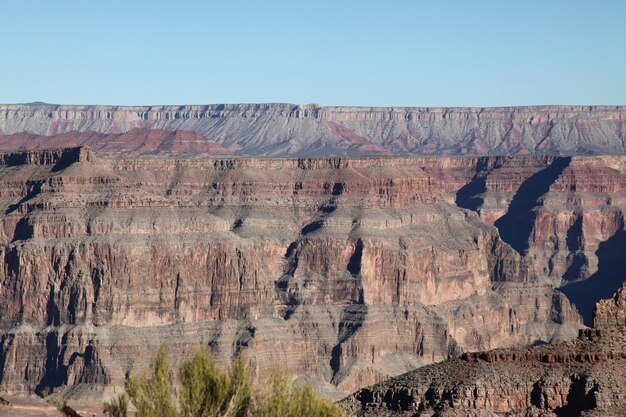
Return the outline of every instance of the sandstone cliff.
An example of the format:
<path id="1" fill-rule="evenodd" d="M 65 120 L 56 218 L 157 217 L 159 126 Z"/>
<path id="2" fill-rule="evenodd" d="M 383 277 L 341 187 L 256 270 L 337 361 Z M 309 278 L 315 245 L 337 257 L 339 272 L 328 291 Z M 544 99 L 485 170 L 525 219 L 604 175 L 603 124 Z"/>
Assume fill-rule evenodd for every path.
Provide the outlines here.
<path id="1" fill-rule="evenodd" d="M 474 171 L 464 175 L 462 167 L 437 171 L 454 178 L 450 186 L 451 191 L 458 190 L 454 196 L 457 205 L 476 212 L 484 222 L 496 226 L 502 239 L 534 265 L 536 273 L 547 275 L 577 306 L 587 325 L 591 325 L 592 310 L 596 301 L 610 296 L 626 277 L 623 268 L 623 260 L 626 255 L 624 216 L 626 209 L 626 159 L 622 156 L 572 157 L 506 157 L 477 159 Z M 468 182 L 460 186 L 469 174 L 473 176 Z"/>
<path id="2" fill-rule="evenodd" d="M 599 302 L 595 314 L 596 328 L 582 331 L 575 341 L 524 349 L 498 350 L 480 353 L 464 354 L 459 358 L 424 367 L 391 380 L 362 390 L 341 402 L 352 416 L 494 416 L 580 417 L 591 416 L 626 416 L 626 294 L 626 281 L 612 299 Z"/>
<path id="3" fill-rule="evenodd" d="M 494 158 L 343 158 L 99 159 L 87 148 L 24 151 L 0 154 L 0 202 L 3 214 L 0 230 L 0 255 L 4 260 L 0 278 L 0 390 L 18 393 L 63 389 L 66 397 L 98 399 L 120 390 L 128 371 L 146 366 L 159 344 L 166 343 L 175 361 L 189 354 L 198 343 L 208 345 L 217 359 L 226 363 L 239 349 L 247 350 L 256 376 L 264 376 L 276 363 L 313 382 L 328 395 L 336 396 L 462 352 L 572 338 L 580 327 L 579 317 L 549 275 L 534 266 L 531 259 L 501 239 L 497 228 L 482 219 L 489 210 L 459 208 L 459 191 L 479 175 L 509 166 L 510 180 L 496 200 L 503 208 L 521 182 L 561 160 L 553 157 Z M 625 158 L 608 159 L 567 159 L 571 164 L 621 167 Z M 547 188 L 557 190 L 556 183 L 548 181 Z M 575 189 L 578 179 L 567 177 Z M 597 196 L 592 189 L 583 195 Z"/>
<path id="4" fill-rule="evenodd" d="M 89 144 L 101 152 L 118 156 L 128 149 L 148 155 L 155 154 L 151 146 L 141 147 L 141 135 L 132 134 L 120 140 L 112 138 L 116 146 L 94 146 L 99 133 L 123 134 L 136 129 L 149 129 L 196 132 L 198 137 L 185 140 L 182 146 L 173 146 L 163 139 L 165 151 L 177 155 L 205 155 L 214 142 L 232 152 L 244 155 L 348 155 L 381 154 L 465 155 L 558 154 L 572 155 L 601 154 L 622 154 L 626 152 L 626 106 L 545 106 L 489 108 L 388 108 L 322 107 L 315 105 L 263 104 L 128 107 L 112 106 L 76 106 L 37 104 L 19 105 L 0 105 L 0 149 L 11 149 L 22 143 L 28 147 L 72 146 Z M 70 134 L 68 138 L 60 139 L 57 135 L 75 131 L 88 133 L 83 135 Z M 24 132 L 32 134 L 26 141 L 23 136 Z M 57 136 L 50 140 L 45 136 Z M 152 143 L 160 139 L 153 137 Z"/>

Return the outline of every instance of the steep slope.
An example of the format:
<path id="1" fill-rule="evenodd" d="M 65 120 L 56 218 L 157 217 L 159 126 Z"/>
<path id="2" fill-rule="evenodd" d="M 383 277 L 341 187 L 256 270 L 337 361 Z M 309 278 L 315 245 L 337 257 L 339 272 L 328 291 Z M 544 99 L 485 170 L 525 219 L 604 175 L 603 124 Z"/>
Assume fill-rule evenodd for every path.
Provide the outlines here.
<path id="1" fill-rule="evenodd" d="M 0 389 L 18 393 L 64 389 L 66 397 L 98 399 L 120 389 L 129 370 L 145 366 L 161 342 L 167 345 L 175 362 L 198 344 L 208 345 L 217 359 L 225 363 L 242 348 L 248 352 L 256 377 L 278 364 L 318 385 L 327 395 L 336 396 L 461 352 L 571 338 L 580 326 L 579 317 L 546 276 L 537 273 L 526 259 L 500 239 L 496 228 L 483 222 L 477 214 L 454 205 L 455 192 L 470 180 L 479 167 L 495 167 L 513 158 L 343 158 L 99 159 L 87 148 L 66 149 L 27 151 L 0 154 L 0 203 L 3 214 L 0 232 L 0 255 L 4 259 L 0 280 Z M 541 156 L 535 164 L 539 166 L 549 160 Z"/>
<path id="2" fill-rule="evenodd" d="M 13 149 L 15 141 L 11 135 L 26 132 L 46 136 L 53 136 L 74 131 L 120 134 L 139 128 L 174 131 L 183 130 L 195 132 L 238 154 L 247 155 L 352 155 L 375 154 L 469 155 L 556 154 L 574 155 L 599 154 L 622 154 L 626 152 L 626 106 L 551 106 L 484 108 L 394 108 L 320 107 L 316 105 L 261 104 L 127 107 L 113 106 L 73 106 L 38 104 L 0 105 L 0 145 L 1 149 Z M 77 135 L 71 134 L 64 147 L 90 143 L 87 136 L 82 143 L 75 143 Z M 191 155 L 195 149 L 182 149 L 179 154 Z M 195 153 L 204 154 L 201 140 Z M 59 145 L 58 138 L 49 147 Z M 41 138 L 35 138 L 36 142 L 46 142 Z"/>
<path id="3" fill-rule="evenodd" d="M 626 416 L 626 281 L 612 298 L 598 302 L 594 314 L 594 328 L 581 331 L 578 340 L 528 349 L 509 349 L 463 355 L 459 358 L 424 367 L 391 380 L 362 390 L 342 401 L 343 406 L 354 416 L 494 416 L 580 417 L 589 416 Z"/>
<path id="4" fill-rule="evenodd" d="M 535 273 L 548 276 L 577 306 L 587 325 L 591 325 L 591 315 L 594 304 L 598 299 L 609 297 L 626 277 L 622 265 L 626 251 L 624 225 L 624 215 L 626 209 L 626 158 L 621 156 L 573 157 L 520 157 L 478 158 L 475 168 L 468 174 L 464 168 L 445 169 L 446 176 L 453 178 L 450 190 L 458 189 L 455 195 L 456 204 L 476 212 L 485 223 L 495 225 L 503 239 L 535 266 Z M 471 178 L 465 185 L 459 186 L 470 174 Z"/>

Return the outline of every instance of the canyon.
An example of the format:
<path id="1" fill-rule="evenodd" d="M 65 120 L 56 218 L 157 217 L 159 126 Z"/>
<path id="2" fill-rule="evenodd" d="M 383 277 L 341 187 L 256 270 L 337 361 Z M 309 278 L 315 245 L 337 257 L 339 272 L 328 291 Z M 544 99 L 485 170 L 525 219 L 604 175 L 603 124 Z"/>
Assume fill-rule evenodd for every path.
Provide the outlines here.
<path id="1" fill-rule="evenodd" d="M 595 307 L 593 328 L 582 330 L 576 340 L 531 348 L 501 349 L 485 352 L 466 353 L 457 358 L 427 366 L 374 386 L 363 389 L 341 402 L 351 416 L 450 416 L 480 416 L 484 417 L 511 416 L 562 417 L 626 416 L 626 280 L 611 298 L 599 301 Z"/>
<path id="2" fill-rule="evenodd" d="M 625 253 L 622 191 L 626 185 L 626 156 L 344 157 L 263 158 L 102 158 L 85 147 L 0 152 L 0 201 L 4 214 L 0 231 L 0 253 L 4 260 L 0 276 L 0 389 L 7 394 L 41 394 L 58 391 L 67 399 L 99 401 L 122 390 L 127 373 L 146 367 L 160 344 L 166 344 L 174 365 L 200 344 L 209 347 L 216 360 L 227 364 L 239 350 L 248 355 L 255 378 L 264 378 L 277 364 L 336 400 L 354 391 L 430 363 L 476 351 L 572 340 L 591 318 L 590 304 L 613 293 L 625 278 L 618 265 Z"/>
<path id="3" fill-rule="evenodd" d="M 128 374 L 147 367 L 160 344 L 167 346 L 173 366 L 203 344 L 221 364 L 228 364 L 242 350 L 249 359 L 254 378 L 262 380 L 278 365 L 298 379 L 313 384 L 322 395 L 337 400 L 361 389 L 343 402 L 351 413 L 450 413 L 450 392 L 478 415 L 503 412 L 484 393 L 494 388 L 471 379 L 478 372 L 486 380 L 508 372 L 527 396 L 516 397 L 508 384 L 510 408 L 566 416 L 571 389 L 586 391 L 594 376 L 576 355 L 598 355 L 619 361 L 621 353 L 611 347 L 623 316 L 619 297 L 596 308 L 598 300 L 610 298 L 626 279 L 622 266 L 626 250 L 626 155 L 626 106 L 545 106 L 506 108 L 362 108 L 280 104 L 124 107 L 116 106 L 65 106 L 36 103 L 25 105 L 0 105 L 0 158 L 0 255 L 4 260 L 0 275 L 0 393 L 18 405 L 25 394 L 44 396 L 52 392 L 88 407 L 122 391 Z M 546 356 L 568 365 L 550 372 L 557 385 L 535 378 Z M 474 388 L 473 400 L 456 390 L 457 375 Z M 438 392 L 415 391 L 416 380 L 420 387 L 436 382 Z"/>
<path id="4" fill-rule="evenodd" d="M 32 103 L 0 105 L 0 149 L 29 148 L 88 145 L 103 155 L 118 156 L 198 156 L 232 154 L 253 156 L 398 155 L 503 155 L 548 154 L 561 155 L 626 154 L 626 106 L 541 106 L 481 108 L 323 107 L 315 104 L 299 105 L 282 103 L 270 104 L 230 104 L 167 106 L 79 106 Z M 105 139 L 102 134 L 112 135 Z"/>

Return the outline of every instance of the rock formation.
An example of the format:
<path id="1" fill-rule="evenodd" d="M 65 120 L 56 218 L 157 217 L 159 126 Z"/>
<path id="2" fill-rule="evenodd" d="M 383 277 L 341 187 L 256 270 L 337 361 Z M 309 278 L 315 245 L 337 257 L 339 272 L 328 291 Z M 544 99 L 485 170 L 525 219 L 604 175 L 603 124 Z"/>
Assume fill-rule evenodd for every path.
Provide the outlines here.
<path id="1" fill-rule="evenodd" d="M 231 154 L 231 151 L 195 132 L 181 130 L 173 132 L 164 130 L 136 128 L 124 133 L 112 134 L 99 133 L 91 131 L 85 132 L 74 131 L 51 136 L 44 136 L 26 132 L 22 132 L 10 135 L 0 135 L 0 148 L 7 149 L 32 149 L 62 147 L 88 146 L 99 155 L 111 157 L 129 157 L 133 156 L 156 157 L 187 156 L 200 157 Z"/>
<path id="2" fill-rule="evenodd" d="M 595 310 L 595 328 L 581 331 L 577 341 L 520 349 L 503 349 L 479 353 L 464 354 L 459 358 L 428 366 L 362 390 L 342 401 L 351 416 L 494 416 L 535 416 L 539 417 L 606 416 L 626 416 L 626 285 L 625 281 L 612 299 L 599 302 Z"/>
<path id="3" fill-rule="evenodd" d="M 508 157 L 479 159 L 471 179 L 459 188 L 456 178 L 451 190 L 457 189 L 455 200 L 458 205 L 477 212 L 484 222 L 496 226 L 502 239 L 536 267 L 536 273 L 545 275 L 573 301 L 585 319 L 585 324 L 590 325 L 593 306 L 598 299 L 610 297 L 626 276 L 622 265 L 626 250 L 624 226 L 624 213 L 626 209 L 626 158 L 622 156 L 570 157 Z M 467 178 L 460 168 L 453 174 L 448 168 L 445 174 L 460 179 Z"/>
<path id="4" fill-rule="evenodd" d="M 73 146 L 87 144 L 104 154 L 123 155 L 126 149 L 144 155 L 152 155 L 156 152 L 151 145 L 161 141 L 164 154 L 183 155 L 206 155 L 219 145 L 234 153 L 244 155 L 330 155 L 414 154 L 429 155 L 498 155 L 531 154 L 581 155 L 594 154 L 622 154 L 626 152 L 626 106 L 554 106 L 479 108 L 395 108 L 323 107 L 315 105 L 265 104 L 127 107 L 113 106 L 69 106 L 38 104 L 0 105 L 0 149 L 14 149 L 16 144 L 33 147 Z M 122 140 L 111 138 L 113 145 L 97 146 L 102 140 L 97 133 L 125 134 L 136 129 L 140 132 L 150 129 L 195 132 L 200 136 L 184 139 L 182 146 L 174 146 L 154 134 L 145 147 L 140 144 L 141 134 L 134 133 Z M 76 131 L 84 134 L 68 133 Z"/>
<path id="5" fill-rule="evenodd" d="M 0 229 L 0 255 L 4 260 L 0 275 L 0 390 L 16 393 L 62 390 L 66 398 L 99 399 L 120 390 L 128 372 L 146 366 L 161 342 L 168 346 L 174 364 L 199 344 L 207 345 L 218 360 L 224 362 L 245 348 L 256 376 L 261 377 L 277 364 L 317 385 L 327 395 L 337 397 L 419 366 L 466 352 L 574 338 L 581 326 L 578 315 L 556 286 L 561 282 L 536 264 L 552 259 L 544 253 L 534 256 L 499 237 L 507 235 L 492 224 L 500 217 L 528 215 L 532 231 L 543 217 L 536 214 L 546 207 L 562 210 L 547 218 L 556 228 L 577 220 L 569 214 L 577 206 L 582 222 L 581 248 L 617 230 L 617 223 L 608 223 L 618 212 L 619 200 L 606 201 L 603 186 L 620 187 L 625 158 L 547 157 L 428 158 L 424 157 L 342 158 L 101 159 L 86 147 L 0 153 L 0 202 L 4 214 Z M 540 176 L 543 204 L 513 203 L 526 182 L 547 169 L 552 174 Z M 590 167 L 611 177 L 565 175 L 567 169 Z M 545 240 L 533 231 L 528 247 Z"/>

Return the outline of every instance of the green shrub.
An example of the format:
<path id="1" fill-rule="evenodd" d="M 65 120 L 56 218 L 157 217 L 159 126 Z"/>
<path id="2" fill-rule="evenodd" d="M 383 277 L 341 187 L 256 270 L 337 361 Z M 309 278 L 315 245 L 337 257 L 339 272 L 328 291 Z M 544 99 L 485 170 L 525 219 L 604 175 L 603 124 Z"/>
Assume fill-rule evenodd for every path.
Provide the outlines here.
<path id="1" fill-rule="evenodd" d="M 269 380 L 266 388 L 259 399 L 257 407 L 254 413 L 254 417 L 341 417 L 343 414 L 342 410 L 336 405 L 325 399 L 319 397 L 313 388 L 309 385 L 294 385 L 290 383 L 285 375 L 279 371 L 275 371 L 271 376 Z"/>
<path id="2" fill-rule="evenodd" d="M 112 417 L 126 417 L 129 397 L 137 410 L 136 417 L 340 417 L 344 414 L 339 407 L 329 401 L 319 397 L 310 385 L 293 385 L 283 373 L 273 372 L 263 389 L 254 390 L 250 378 L 246 359 L 241 355 L 237 356 L 229 370 L 221 370 L 211 356 L 207 349 L 198 350 L 191 360 L 183 362 L 180 366 L 178 374 L 179 384 L 177 391 L 173 388 L 165 348 L 161 345 L 151 369 L 129 377 L 126 384 L 127 397 L 121 396 L 105 404 L 105 412 Z"/>
<path id="3" fill-rule="evenodd" d="M 127 417 L 128 413 L 128 397 L 126 394 L 122 394 L 106 402 L 105 402 L 103 411 L 107 416 L 112 417 Z"/>
<path id="4" fill-rule="evenodd" d="M 166 350 L 163 344 L 158 351 L 156 359 L 149 372 L 142 372 L 135 376 L 129 377 L 126 383 L 126 390 L 137 411 L 136 417 L 178 417 L 179 415 L 173 396 L 171 384 L 171 378 Z"/>
<path id="5" fill-rule="evenodd" d="M 179 403 L 182 417 L 207 417 L 211 416 L 230 417 L 247 417 L 251 402 L 251 385 L 244 356 L 240 355 L 234 361 L 229 372 L 220 370 L 216 363 L 211 357 L 207 349 L 203 349 L 196 352 L 192 360 L 182 364 L 179 370 L 180 387 L 179 392 Z"/>

